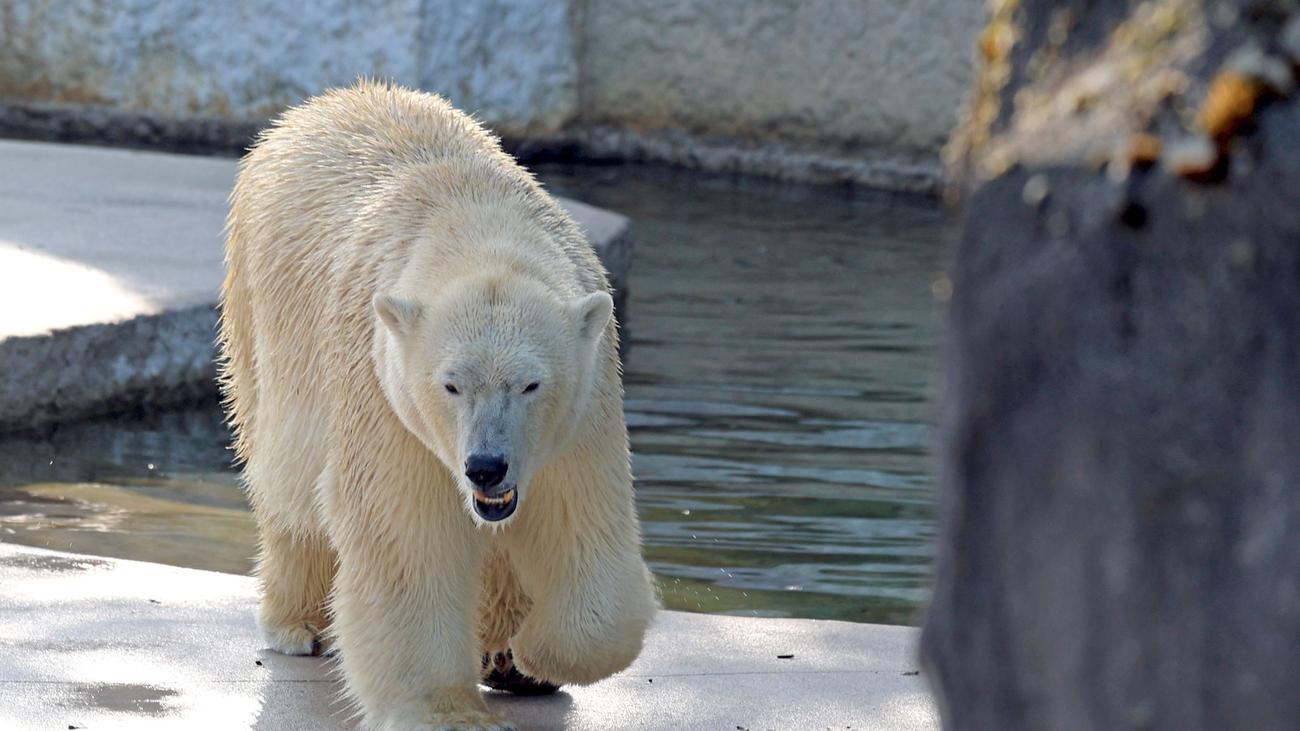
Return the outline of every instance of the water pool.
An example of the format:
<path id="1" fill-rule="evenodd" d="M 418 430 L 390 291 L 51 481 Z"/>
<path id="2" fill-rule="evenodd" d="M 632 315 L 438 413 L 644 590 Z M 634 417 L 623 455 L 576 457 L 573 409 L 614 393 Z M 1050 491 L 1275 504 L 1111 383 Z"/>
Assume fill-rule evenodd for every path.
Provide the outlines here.
<path id="1" fill-rule="evenodd" d="M 947 229 L 938 205 L 928 200 L 844 189 L 781 184 L 639 166 L 547 166 L 537 171 L 552 191 L 624 213 L 634 220 L 637 247 L 629 283 L 631 348 L 626 369 L 627 406 L 647 558 L 659 579 L 665 606 L 682 610 L 910 623 L 925 595 L 934 525 L 929 455 L 936 287 L 940 288 Z M 0 541 L 233 572 L 249 571 L 255 532 L 229 463 L 228 437 L 215 402 L 163 412 L 99 419 L 0 439 Z"/>

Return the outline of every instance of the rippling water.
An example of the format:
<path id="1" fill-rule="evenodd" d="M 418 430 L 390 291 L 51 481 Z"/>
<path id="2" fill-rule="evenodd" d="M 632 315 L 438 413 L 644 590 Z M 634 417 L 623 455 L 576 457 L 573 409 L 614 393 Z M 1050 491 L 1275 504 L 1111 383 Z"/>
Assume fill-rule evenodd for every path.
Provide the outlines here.
<path id="1" fill-rule="evenodd" d="M 933 520 L 929 457 L 934 323 L 933 287 L 942 266 L 944 223 L 933 202 L 884 194 L 749 181 L 637 166 L 571 168 L 545 165 L 539 172 L 551 190 L 632 216 L 638 245 L 632 269 L 629 330 L 632 346 L 626 372 L 627 408 L 647 557 L 659 578 L 666 606 L 684 610 L 905 623 L 924 598 Z M 235 572 L 248 571 L 254 530 L 228 464 L 227 437 L 214 404 L 181 410 L 63 426 L 49 433 L 0 439 L 0 540 Z"/>

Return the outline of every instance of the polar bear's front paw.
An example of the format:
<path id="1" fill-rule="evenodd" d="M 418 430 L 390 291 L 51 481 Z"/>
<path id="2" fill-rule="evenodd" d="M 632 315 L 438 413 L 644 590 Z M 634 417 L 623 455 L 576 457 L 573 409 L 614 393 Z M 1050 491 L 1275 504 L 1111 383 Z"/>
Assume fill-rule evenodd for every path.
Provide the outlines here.
<path id="1" fill-rule="evenodd" d="M 502 717 L 487 711 L 469 710 L 465 711 L 439 713 L 420 720 L 390 719 L 379 728 L 383 731 L 516 731 L 516 727 Z"/>
<path id="2" fill-rule="evenodd" d="M 328 648 L 319 630 L 310 623 L 298 623 L 263 627 L 264 636 L 271 649 L 282 654 L 302 656 L 317 656 L 323 654 Z"/>
<path id="3" fill-rule="evenodd" d="M 532 633 L 522 633 L 512 641 L 514 664 L 525 674 L 540 681 L 558 685 L 568 684 L 587 685 L 608 677 L 626 668 L 639 654 L 641 643 L 639 635 L 610 639 L 603 642 L 593 642 L 584 637 L 582 643 L 555 636 L 545 636 Z"/>

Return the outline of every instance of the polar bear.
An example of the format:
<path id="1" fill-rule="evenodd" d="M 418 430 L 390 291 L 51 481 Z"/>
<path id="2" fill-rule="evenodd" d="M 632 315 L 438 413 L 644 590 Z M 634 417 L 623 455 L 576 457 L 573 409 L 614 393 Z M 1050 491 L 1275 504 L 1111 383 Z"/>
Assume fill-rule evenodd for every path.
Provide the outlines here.
<path id="1" fill-rule="evenodd" d="M 487 131 L 439 97 L 372 81 L 327 93 L 285 112 L 244 157 L 231 200 L 221 318 L 221 381 L 259 537 L 260 624 L 272 649 L 291 654 L 316 654 L 325 640 L 337 648 L 347 693 L 371 729 L 503 729 L 509 724 L 488 710 L 477 689 L 484 655 L 511 652 L 518 669 L 544 683 L 590 683 L 625 668 L 637 655 L 658 603 L 642 552 L 633 496 L 614 317 L 605 271 L 572 220 Z"/>

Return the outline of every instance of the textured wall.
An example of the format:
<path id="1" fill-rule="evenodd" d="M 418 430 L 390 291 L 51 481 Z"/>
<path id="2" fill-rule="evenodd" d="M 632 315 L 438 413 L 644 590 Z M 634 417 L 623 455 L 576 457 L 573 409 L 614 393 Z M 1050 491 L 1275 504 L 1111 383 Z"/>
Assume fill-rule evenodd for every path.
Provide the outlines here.
<path id="1" fill-rule="evenodd" d="M 507 133 L 526 133 L 554 130 L 571 117 L 575 108 L 577 71 L 568 3 L 549 0 L 488 0 L 464 3 L 447 0 L 323 0 L 308 2 L 273 0 L 194 2 L 139 0 L 0 0 L 0 96 L 30 100 L 87 103 L 174 116 L 215 116 L 239 120 L 263 118 L 326 87 L 346 84 L 361 74 L 387 77 L 442 93 Z"/>
<path id="2" fill-rule="evenodd" d="M 884 146 L 934 150 L 946 139 L 968 85 L 974 42 L 984 12 L 982 0 L 864 0 L 765 0 L 761 2 L 703 0 L 593 0 L 586 5 L 582 34 L 585 51 L 582 110 L 584 121 L 645 129 L 674 129 L 706 134 L 849 146 Z"/>
<path id="3" fill-rule="evenodd" d="M 814 180 L 846 180 L 915 190 L 932 189 L 938 173 L 937 155 L 965 95 L 983 0 L 473 0 L 222 0 L 0 0 L 0 133 L 50 139 L 135 140 L 149 146 L 232 139 L 239 148 L 252 126 L 290 104 L 366 73 L 437 91 L 514 140 L 569 141 L 592 156 L 654 159 L 692 166 Z M 219 119 L 214 129 L 184 126 Z"/>

